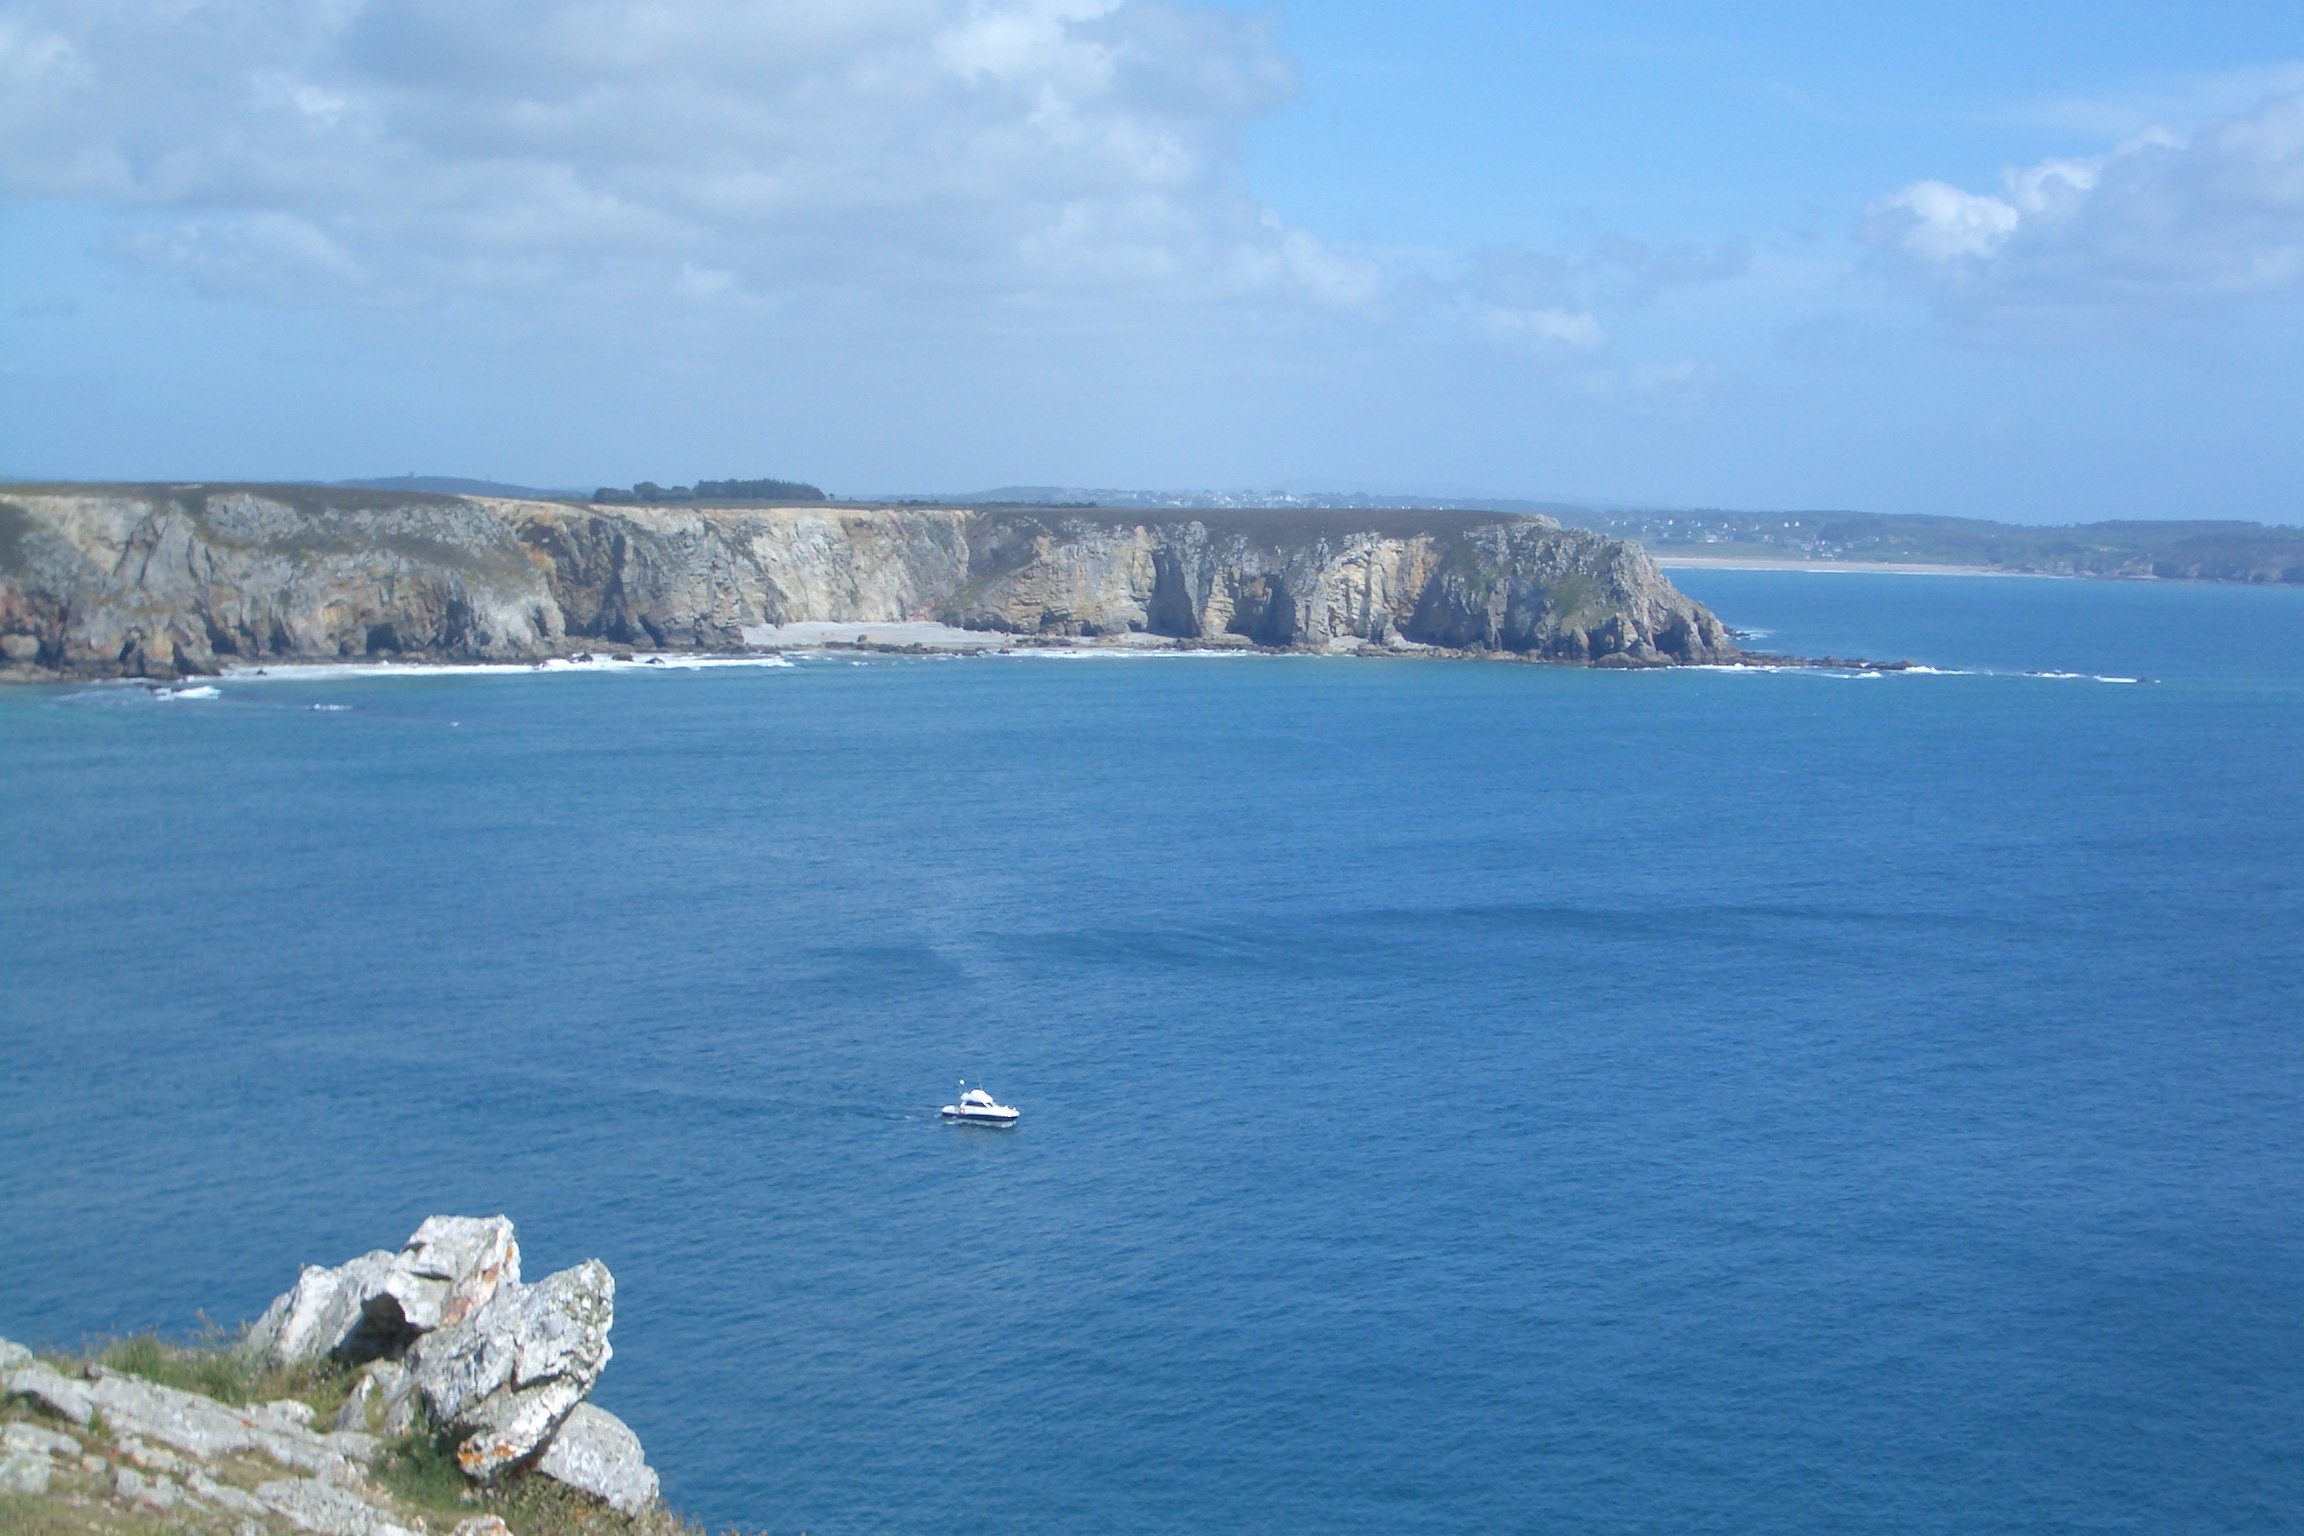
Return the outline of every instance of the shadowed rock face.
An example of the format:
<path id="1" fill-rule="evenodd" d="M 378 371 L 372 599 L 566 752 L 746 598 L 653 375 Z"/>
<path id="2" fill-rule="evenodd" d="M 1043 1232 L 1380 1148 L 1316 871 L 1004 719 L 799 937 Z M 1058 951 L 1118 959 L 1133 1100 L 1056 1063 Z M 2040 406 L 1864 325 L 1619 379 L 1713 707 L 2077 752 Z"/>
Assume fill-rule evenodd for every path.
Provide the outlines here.
<path id="1" fill-rule="evenodd" d="M 1707 662 L 1735 654 L 1719 621 L 1671 587 L 1639 546 L 1538 520 L 1451 513 L 1209 513 L 1160 519 L 1064 510 L 605 507 L 292 487 L 187 486 L 0 490 L 0 673 L 169 677 L 213 671 L 225 663 L 420 655 L 444 659 L 534 659 L 603 644 L 737 650 L 745 627 L 791 623 L 935 620 L 983 631 L 1091 639 L 1131 634 L 1315 649 L 1407 644 L 1585 662 Z"/>

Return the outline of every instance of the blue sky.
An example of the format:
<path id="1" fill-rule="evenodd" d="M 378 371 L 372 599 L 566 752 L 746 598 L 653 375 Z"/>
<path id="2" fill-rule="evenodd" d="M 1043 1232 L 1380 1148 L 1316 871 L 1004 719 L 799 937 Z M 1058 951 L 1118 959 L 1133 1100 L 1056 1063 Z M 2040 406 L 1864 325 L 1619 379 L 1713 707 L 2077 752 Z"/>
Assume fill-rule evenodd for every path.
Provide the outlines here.
<path id="1" fill-rule="evenodd" d="M 1936 511 L 2029 520 L 2226 515 L 2304 522 L 2304 13 L 2283 5 L 1188 5 L 1129 0 L 302 0 L 0 0 L 0 476 L 331 478 L 419 471 L 563 485 L 777 474 L 862 494 L 1030 483 L 1545 496 L 1627 503 Z"/>

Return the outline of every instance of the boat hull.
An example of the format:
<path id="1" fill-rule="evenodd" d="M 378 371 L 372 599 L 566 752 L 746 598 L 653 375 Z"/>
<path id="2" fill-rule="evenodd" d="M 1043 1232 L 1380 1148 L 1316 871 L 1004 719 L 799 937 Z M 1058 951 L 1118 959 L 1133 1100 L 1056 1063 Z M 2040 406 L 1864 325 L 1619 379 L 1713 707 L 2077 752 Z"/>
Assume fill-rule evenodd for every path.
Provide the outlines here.
<path id="1" fill-rule="evenodd" d="M 1018 1112 L 1011 1110 L 1004 1114 L 994 1114 L 977 1111 L 947 1108 L 941 1111 L 942 1118 L 949 1123 L 1000 1128 L 1014 1126 L 1020 1117 Z"/>

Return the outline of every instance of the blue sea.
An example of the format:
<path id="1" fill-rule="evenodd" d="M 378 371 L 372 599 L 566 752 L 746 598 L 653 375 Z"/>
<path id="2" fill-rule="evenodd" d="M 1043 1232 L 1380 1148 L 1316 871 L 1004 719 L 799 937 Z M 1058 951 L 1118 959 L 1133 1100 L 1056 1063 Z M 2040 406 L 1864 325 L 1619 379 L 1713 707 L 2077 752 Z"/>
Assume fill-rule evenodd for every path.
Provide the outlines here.
<path id="1" fill-rule="evenodd" d="M 2304 1527 L 2304 590 L 1709 570 L 1676 579 L 1770 650 L 1911 658 L 1932 673 L 1604 672 L 1520 665 L 1270 657 L 857 659 L 696 671 L 234 680 L 173 700 L 125 685 L 0 690 L 0 1334 L 38 1342 L 250 1318 L 307 1263 L 393 1245 L 428 1212 L 510 1213 L 533 1275 L 598 1255 L 619 1278 L 614 1358 L 597 1397 L 637 1428 L 675 1506 L 712 1525 L 833 1536 L 991 1524 L 1044 1532 L 2276 1532 Z M 1024 1110 L 1012 1133 L 938 1123 L 962 1076 Z"/>

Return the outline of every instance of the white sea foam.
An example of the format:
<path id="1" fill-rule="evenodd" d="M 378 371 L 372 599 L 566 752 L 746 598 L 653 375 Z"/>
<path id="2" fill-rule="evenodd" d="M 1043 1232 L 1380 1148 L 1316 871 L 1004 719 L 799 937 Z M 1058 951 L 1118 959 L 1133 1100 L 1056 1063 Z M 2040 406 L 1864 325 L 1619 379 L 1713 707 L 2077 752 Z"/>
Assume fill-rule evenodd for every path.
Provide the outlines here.
<path id="1" fill-rule="evenodd" d="M 535 675 L 571 675 L 656 671 L 692 671 L 728 668 L 784 668 L 794 664 L 782 655 L 735 656 L 647 653 L 625 660 L 595 657 L 591 662 L 557 658 L 534 663 L 414 663 L 392 662 L 287 663 L 228 669 L 223 677 L 234 684 L 271 681 L 299 682 L 393 678 Z"/>
<path id="2" fill-rule="evenodd" d="M 1165 660 L 1249 657 L 1265 655 L 1299 659 L 1318 659 L 1314 652 L 1265 653 L 1245 648 L 1152 649 L 1137 647 L 1052 647 L 1034 646 L 1003 649 L 987 654 L 1012 659 L 1084 660 Z"/>
<path id="3" fill-rule="evenodd" d="M 151 692 L 154 700 L 212 700 L 222 697 L 221 690 L 211 685 L 196 685 L 189 687 L 156 689 Z"/>
<path id="4" fill-rule="evenodd" d="M 2086 681 L 2118 685 L 2131 685 L 2140 683 L 2143 679 L 2128 676 L 2095 674 L 2057 670 L 2037 670 L 2025 672 L 2022 676 L 2041 680 Z"/>

